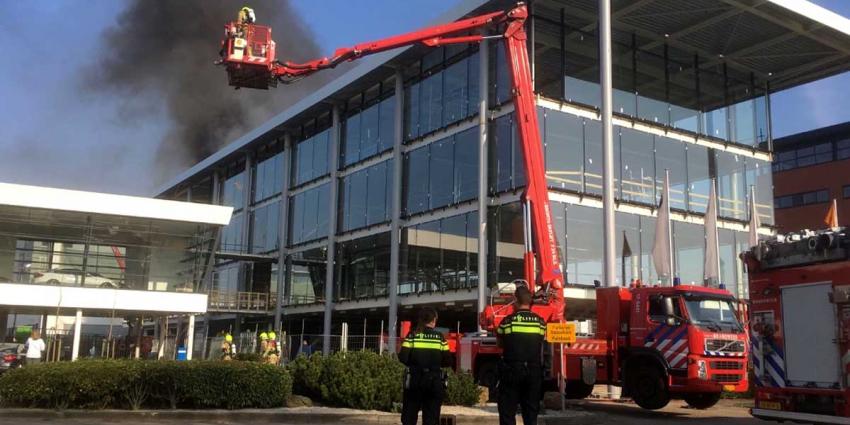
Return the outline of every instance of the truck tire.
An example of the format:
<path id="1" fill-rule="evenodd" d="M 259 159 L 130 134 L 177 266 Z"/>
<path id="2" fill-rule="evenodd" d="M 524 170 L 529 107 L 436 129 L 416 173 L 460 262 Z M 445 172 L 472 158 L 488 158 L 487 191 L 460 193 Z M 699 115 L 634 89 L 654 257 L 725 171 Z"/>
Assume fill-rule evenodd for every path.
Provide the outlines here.
<path id="1" fill-rule="evenodd" d="M 589 385 L 580 380 L 566 380 L 565 397 L 568 399 L 582 399 L 586 398 L 591 395 L 593 391 L 594 385 Z"/>
<path id="2" fill-rule="evenodd" d="M 630 379 L 630 390 L 633 400 L 642 408 L 649 410 L 656 410 L 664 407 L 670 402 L 670 394 L 666 382 L 662 373 L 657 367 L 649 365 L 640 365 L 629 373 Z"/>
<path id="3" fill-rule="evenodd" d="M 478 367 L 477 382 L 478 380 L 479 385 L 487 387 L 489 395 L 489 401 L 494 401 L 498 400 L 498 391 L 499 371 L 497 362 L 493 361 L 487 361 L 481 363 Z"/>
<path id="4" fill-rule="evenodd" d="M 691 407 L 695 409 L 707 409 L 715 405 L 719 400 L 721 396 L 720 392 L 715 393 L 693 393 L 685 394 L 683 398 L 686 403 Z"/>

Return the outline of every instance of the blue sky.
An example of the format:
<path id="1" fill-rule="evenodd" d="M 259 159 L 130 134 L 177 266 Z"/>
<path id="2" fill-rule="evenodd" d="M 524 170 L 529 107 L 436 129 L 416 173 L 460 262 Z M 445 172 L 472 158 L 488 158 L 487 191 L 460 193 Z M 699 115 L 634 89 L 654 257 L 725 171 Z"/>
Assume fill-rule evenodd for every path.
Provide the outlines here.
<path id="1" fill-rule="evenodd" d="M 103 29 L 114 25 L 126 2 L 111 0 L 31 0 L 24 2 L 5 2 L 0 17 L 0 33 L 6 35 L 5 52 L 0 57 L 0 181 L 132 194 L 149 195 L 154 188 L 150 171 L 156 147 L 168 127 L 170 117 L 153 102 L 143 102 L 144 112 L 132 108 L 132 99 L 87 94 L 79 90 L 80 75 L 97 57 Z M 407 31 L 430 22 L 454 4 L 452 0 L 295 0 L 293 5 L 324 51 L 329 52 L 338 47 Z M 775 94 L 773 98 L 774 135 L 781 136 L 850 120 L 850 73 L 841 75 Z M 819 4 L 845 16 L 850 16 L 850 0 L 815 0 Z M 233 1 L 234 12 L 243 4 Z"/>

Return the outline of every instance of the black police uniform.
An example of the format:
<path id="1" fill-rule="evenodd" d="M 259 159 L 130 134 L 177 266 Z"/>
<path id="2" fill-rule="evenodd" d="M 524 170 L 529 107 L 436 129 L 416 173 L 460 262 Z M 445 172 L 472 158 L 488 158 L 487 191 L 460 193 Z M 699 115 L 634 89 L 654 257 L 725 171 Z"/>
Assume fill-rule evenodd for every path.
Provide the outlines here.
<path id="1" fill-rule="evenodd" d="M 416 425 L 418 412 L 422 411 L 424 425 L 435 425 L 439 423 L 440 411 L 445 392 L 443 377 L 441 366 L 450 366 L 451 358 L 448 345 L 442 334 L 428 327 L 421 332 L 412 332 L 403 340 L 398 359 L 407 366 L 403 396 L 402 417 L 402 425 Z"/>
<path id="2" fill-rule="evenodd" d="M 503 352 L 500 367 L 500 376 L 498 398 L 498 408 L 501 425 L 516 425 L 517 404 L 520 405 L 524 425 L 536 425 L 541 396 L 543 372 L 542 367 L 542 350 L 546 326 L 545 322 L 541 317 L 527 309 L 522 309 L 505 318 L 497 329 L 497 337 Z"/>

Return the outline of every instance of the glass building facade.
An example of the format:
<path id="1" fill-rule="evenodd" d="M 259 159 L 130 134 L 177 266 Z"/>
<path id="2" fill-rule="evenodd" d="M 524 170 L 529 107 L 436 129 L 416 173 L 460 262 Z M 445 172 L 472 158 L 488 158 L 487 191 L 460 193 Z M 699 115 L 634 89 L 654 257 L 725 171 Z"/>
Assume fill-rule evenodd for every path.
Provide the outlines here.
<path id="1" fill-rule="evenodd" d="M 217 264 L 218 289 L 236 291 L 281 287 L 285 316 L 322 312 L 325 305 L 357 309 L 358 302 L 385 309 L 395 292 L 401 303 L 419 303 L 434 299 L 475 303 L 479 284 L 491 286 L 523 277 L 523 236 L 521 196 L 526 180 L 511 102 L 511 87 L 503 46 L 498 41 L 481 45 L 414 50 L 395 59 L 394 69 L 379 67 L 335 93 L 333 102 L 319 103 L 292 117 L 281 130 L 251 142 L 253 147 L 221 160 L 225 164 L 196 178 L 215 177 L 216 202 L 236 208 L 232 222 L 221 232 L 221 250 L 276 256 L 277 282 L 257 283 L 258 274 L 243 260 L 221 258 Z M 770 234 L 774 221 L 773 212 L 769 81 L 700 52 L 645 39 L 642 35 L 614 29 L 614 155 L 616 212 L 617 281 L 608 284 L 625 285 L 635 280 L 658 283 L 651 253 L 664 175 L 670 174 L 675 268 L 682 282 L 703 285 L 704 219 L 712 180 L 716 182 L 719 200 L 721 281 L 735 295 L 746 298 L 746 270 L 737 255 L 746 248 L 752 188 L 763 234 Z M 603 279 L 602 190 L 602 138 L 596 33 L 571 22 L 562 11 L 540 7 L 534 10 L 532 55 L 539 117 L 553 217 L 563 269 L 570 285 L 592 286 Z M 486 247 L 486 271 L 479 270 L 480 246 Z M 474 303 L 462 327 L 474 323 Z M 479 102 L 486 101 L 487 117 L 479 117 Z M 479 185 L 484 184 L 485 199 L 479 199 Z M 488 179 L 479 182 L 482 164 Z M 478 155 L 484 142 L 486 159 Z"/>

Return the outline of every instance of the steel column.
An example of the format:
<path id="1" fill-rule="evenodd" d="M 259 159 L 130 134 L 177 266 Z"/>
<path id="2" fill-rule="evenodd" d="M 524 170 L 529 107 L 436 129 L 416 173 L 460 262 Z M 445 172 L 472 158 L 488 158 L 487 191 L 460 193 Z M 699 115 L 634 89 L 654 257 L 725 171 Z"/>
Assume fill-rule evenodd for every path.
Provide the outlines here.
<path id="1" fill-rule="evenodd" d="M 391 208 L 390 247 L 391 251 L 390 256 L 389 284 L 388 293 L 389 297 L 388 314 L 388 348 L 391 353 L 395 352 L 396 348 L 398 313 L 398 290 L 400 266 L 400 227 L 402 180 L 402 159 L 404 88 L 403 73 L 397 69 L 394 79 L 395 102 L 394 131 L 394 140 L 392 153 L 393 163 L 392 179 L 393 185 Z"/>
<path id="2" fill-rule="evenodd" d="M 480 322 L 481 314 L 486 306 L 487 300 L 488 278 L 487 267 L 487 224 L 489 199 L 488 194 L 488 107 L 489 45 L 486 39 L 481 42 L 479 50 L 479 155 L 478 165 L 479 169 L 478 178 L 478 244 L 477 248 L 478 254 L 477 270 L 478 276 L 477 313 L 478 331 L 483 330 Z"/>
<path id="3" fill-rule="evenodd" d="M 332 122 L 331 139 L 329 145 L 329 161 L 330 179 L 329 188 L 328 235 L 326 261 L 325 304 L 323 330 L 323 355 L 330 355 L 331 342 L 332 314 L 334 303 L 333 298 L 335 259 L 335 247 L 337 216 L 337 206 L 338 202 L 337 195 L 338 184 L 337 180 L 338 166 L 338 148 L 341 137 L 341 114 L 339 106 L 335 105 L 332 110 Z"/>
<path id="4" fill-rule="evenodd" d="M 286 260 L 288 253 L 287 247 L 288 231 L 289 192 L 292 158 L 292 141 L 291 134 L 284 134 L 284 145 L 282 170 L 283 174 L 283 185 L 279 211 L 279 227 L 278 256 L 277 267 L 278 271 L 277 278 L 277 292 L 274 316 L 274 329 L 276 333 L 281 334 L 282 315 L 284 295 L 286 288 L 286 276 L 289 271 L 285 266 Z"/>
<path id="5" fill-rule="evenodd" d="M 599 47 L 600 69 L 600 81 L 602 100 L 601 116 L 602 126 L 603 156 L 603 211 L 604 225 L 603 229 L 604 241 L 604 286 L 613 286 L 616 280 L 615 249 L 616 245 L 615 224 L 614 169 L 614 157 L 612 114 L 612 58 L 611 35 L 611 13 L 610 0 L 599 0 Z"/>

